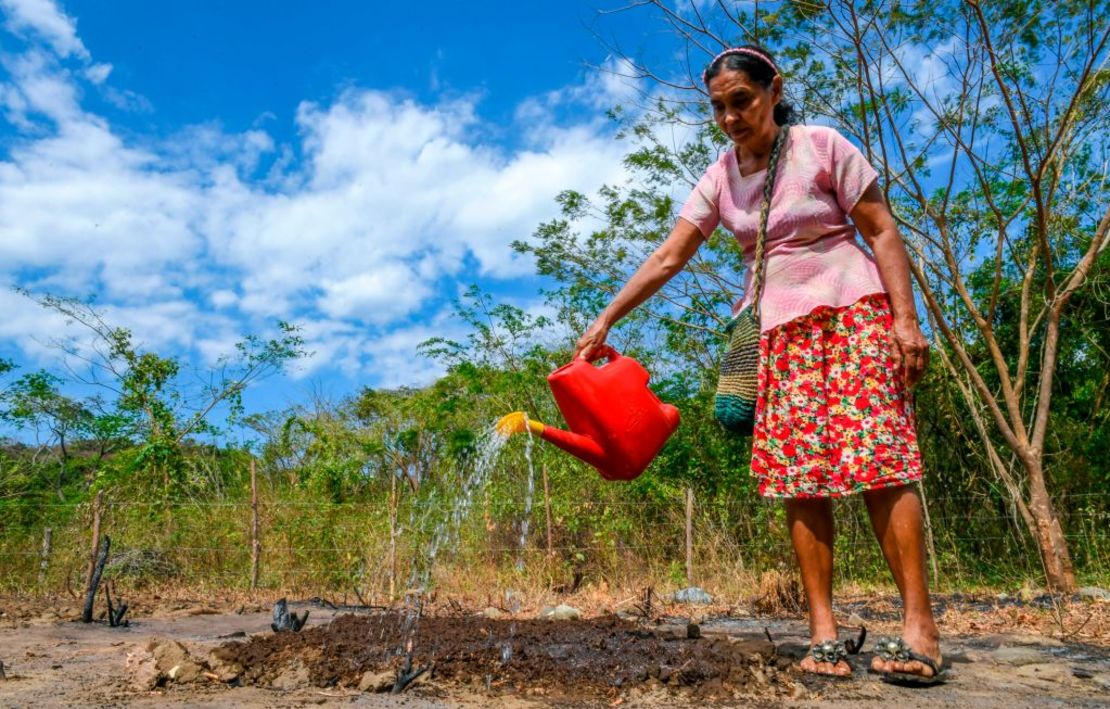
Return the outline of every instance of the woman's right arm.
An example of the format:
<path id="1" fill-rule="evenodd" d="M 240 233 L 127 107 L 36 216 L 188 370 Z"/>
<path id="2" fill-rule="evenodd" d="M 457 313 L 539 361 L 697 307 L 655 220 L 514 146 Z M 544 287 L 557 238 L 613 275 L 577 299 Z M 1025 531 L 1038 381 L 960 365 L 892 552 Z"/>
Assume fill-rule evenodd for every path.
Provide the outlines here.
<path id="1" fill-rule="evenodd" d="M 609 331 L 625 315 L 653 295 L 668 281 L 683 268 L 696 252 L 704 238 L 699 228 L 687 220 L 679 218 L 668 237 L 644 262 L 612 301 L 589 327 L 576 344 L 575 357 L 588 358 L 604 344 Z"/>

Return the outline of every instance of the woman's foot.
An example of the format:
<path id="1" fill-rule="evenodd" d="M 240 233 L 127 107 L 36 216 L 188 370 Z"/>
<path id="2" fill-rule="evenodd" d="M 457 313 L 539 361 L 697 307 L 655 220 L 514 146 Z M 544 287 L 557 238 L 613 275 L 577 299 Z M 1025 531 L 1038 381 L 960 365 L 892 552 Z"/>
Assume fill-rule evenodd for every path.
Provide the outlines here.
<path id="1" fill-rule="evenodd" d="M 837 677 L 846 677 L 851 675 L 852 669 L 845 658 L 846 652 L 844 644 L 834 640 L 815 641 L 806 655 L 799 663 L 800 669 L 805 673 Z"/>
<path id="2" fill-rule="evenodd" d="M 939 641 L 939 635 L 934 626 L 931 631 L 920 628 L 905 627 L 901 638 L 912 652 L 932 659 L 936 664 L 937 668 L 941 668 L 942 658 Z M 917 675 L 923 678 L 930 678 L 935 676 L 934 669 L 921 661 L 910 659 L 903 660 L 893 659 L 884 659 L 880 654 L 876 653 L 872 660 L 871 669 L 875 672 L 883 674 L 899 673 L 911 675 Z"/>

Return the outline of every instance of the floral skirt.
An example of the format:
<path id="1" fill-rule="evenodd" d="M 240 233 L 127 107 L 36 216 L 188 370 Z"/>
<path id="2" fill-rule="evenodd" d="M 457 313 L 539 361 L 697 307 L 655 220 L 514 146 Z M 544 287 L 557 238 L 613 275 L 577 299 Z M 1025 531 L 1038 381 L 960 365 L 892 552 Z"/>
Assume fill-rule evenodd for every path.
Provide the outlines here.
<path id="1" fill-rule="evenodd" d="M 887 294 L 879 293 L 866 296 L 850 306 L 821 308 L 763 334 L 760 344 L 761 354 L 751 470 L 759 481 L 759 494 L 769 497 L 798 498 L 835 497 L 868 490 L 904 485 L 921 479 L 921 469 L 911 391 L 906 388 L 893 358 L 892 315 Z"/>

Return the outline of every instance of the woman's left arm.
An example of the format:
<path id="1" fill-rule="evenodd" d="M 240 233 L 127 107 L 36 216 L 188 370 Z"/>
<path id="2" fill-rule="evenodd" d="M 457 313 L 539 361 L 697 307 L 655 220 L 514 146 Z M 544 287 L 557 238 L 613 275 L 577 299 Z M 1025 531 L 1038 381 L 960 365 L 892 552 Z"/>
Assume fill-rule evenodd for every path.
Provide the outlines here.
<path id="1" fill-rule="evenodd" d="M 894 320 L 893 337 L 895 358 L 902 370 L 906 385 L 912 387 L 920 380 L 928 361 L 928 343 L 920 328 L 910 280 L 909 258 L 893 217 L 877 182 L 873 180 L 851 212 L 851 218 L 873 252 L 882 280 L 889 293 Z"/>

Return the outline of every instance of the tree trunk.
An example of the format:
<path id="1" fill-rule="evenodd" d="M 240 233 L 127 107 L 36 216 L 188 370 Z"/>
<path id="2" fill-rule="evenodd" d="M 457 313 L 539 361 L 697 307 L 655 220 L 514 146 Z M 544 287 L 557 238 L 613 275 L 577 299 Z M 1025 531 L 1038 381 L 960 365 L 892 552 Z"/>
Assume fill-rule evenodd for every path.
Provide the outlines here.
<path id="1" fill-rule="evenodd" d="M 52 528 L 46 527 L 44 531 L 40 556 L 40 562 L 38 578 L 38 583 L 40 590 L 45 583 L 52 549 Z"/>
<path id="2" fill-rule="evenodd" d="M 100 547 L 101 508 L 103 497 L 103 490 L 98 491 L 93 503 L 92 538 L 90 557 L 85 580 L 85 589 L 87 590 L 92 582 L 94 572 Z"/>
<path id="3" fill-rule="evenodd" d="M 1047 584 L 1050 590 L 1069 594 L 1075 592 L 1076 586 L 1075 574 L 1065 536 L 1056 511 L 1045 486 L 1043 471 L 1039 461 L 1028 461 L 1026 466 L 1029 477 L 1029 501 L 1028 508 L 1035 523 L 1035 527 L 1029 530 L 1036 541 L 1044 568 Z"/>
<path id="4" fill-rule="evenodd" d="M 251 498 L 251 514 L 252 518 L 251 531 L 251 578 L 250 587 L 252 591 L 257 590 L 259 578 L 261 545 L 260 538 L 259 509 L 258 502 L 256 468 L 256 462 L 252 459 L 250 463 Z"/>

